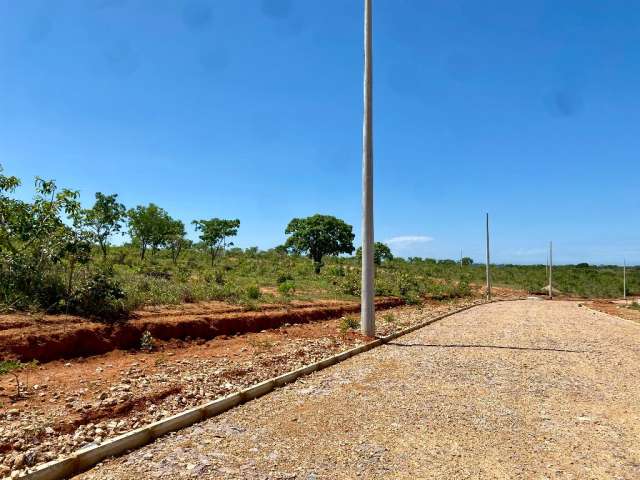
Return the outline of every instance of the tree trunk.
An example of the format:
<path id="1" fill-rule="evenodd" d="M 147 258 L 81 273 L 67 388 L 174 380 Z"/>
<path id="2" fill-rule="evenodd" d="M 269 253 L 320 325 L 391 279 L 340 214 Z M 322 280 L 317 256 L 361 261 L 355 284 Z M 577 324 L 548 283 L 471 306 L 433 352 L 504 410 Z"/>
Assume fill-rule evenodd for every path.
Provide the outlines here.
<path id="1" fill-rule="evenodd" d="M 314 256 L 313 259 L 314 266 L 314 270 L 315 274 L 320 274 L 321 269 L 323 265 L 322 260 L 322 256 Z"/>
<path id="2" fill-rule="evenodd" d="M 67 296 L 71 296 L 71 291 L 73 276 L 75 264 L 75 259 L 70 259 L 69 264 L 69 269 L 67 281 Z"/>

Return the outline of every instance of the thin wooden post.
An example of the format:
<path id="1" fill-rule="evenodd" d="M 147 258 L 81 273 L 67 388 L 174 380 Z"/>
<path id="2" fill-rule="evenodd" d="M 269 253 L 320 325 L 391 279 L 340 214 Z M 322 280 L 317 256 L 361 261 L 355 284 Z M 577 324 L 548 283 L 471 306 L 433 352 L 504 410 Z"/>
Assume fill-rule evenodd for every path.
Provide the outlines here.
<path id="1" fill-rule="evenodd" d="M 490 246 L 489 223 L 489 215 L 490 214 L 486 213 L 486 290 L 487 300 L 491 301 L 491 286 L 490 265 Z"/>
<path id="2" fill-rule="evenodd" d="M 361 332 L 367 336 L 375 336 L 374 286 L 374 264 L 373 260 L 374 238 L 373 205 L 373 159 L 372 104 L 372 0 L 364 0 L 364 100 L 362 178 L 362 267 L 361 290 Z"/>

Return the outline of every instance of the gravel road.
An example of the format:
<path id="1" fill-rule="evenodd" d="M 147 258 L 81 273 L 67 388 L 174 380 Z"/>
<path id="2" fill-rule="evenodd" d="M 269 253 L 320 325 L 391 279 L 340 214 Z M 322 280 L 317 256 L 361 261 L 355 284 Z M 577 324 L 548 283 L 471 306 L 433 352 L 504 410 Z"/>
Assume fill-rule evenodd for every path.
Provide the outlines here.
<path id="1" fill-rule="evenodd" d="M 530 479 L 639 479 L 640 471 L 640 327 L 634 323 L 580 306 L 575 302 L 525 300 L 481 306 L 459 314 L 304 379 L 218 417 L 166 437 L 129 455 L 107 462 L 79 477 L 85 479 L 153 479 L 157 478 L 246 479 L 350 479 L 357 478 Z"/>

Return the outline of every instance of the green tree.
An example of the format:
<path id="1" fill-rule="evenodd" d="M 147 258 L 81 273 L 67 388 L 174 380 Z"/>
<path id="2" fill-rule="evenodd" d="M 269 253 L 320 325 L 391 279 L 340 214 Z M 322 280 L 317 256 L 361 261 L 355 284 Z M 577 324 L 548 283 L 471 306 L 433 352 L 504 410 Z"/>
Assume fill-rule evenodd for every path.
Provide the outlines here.
<path id="1" fill-rule="evenodd" d="M 89 230 L 95 240 L 99 244 L 104 260 L 107 256 L 108 242 L 110 236 L 120 231 L 126 212 L 125 206 L 117 201 L 117 194 L 105 195 L 98 191 L 95 195 L 96 201 L 92 208 L 83 210 L 82 213 L 82 222 Z"/>
<path id="2" fill-rule="evenodd" d="M 184 223 L 179 220 L 172 220 L 167 237 L 167 243 L 170 250 L 173 263 L 176 264 L 179 256 L 183 249 L 187 246 L 189 241 L 185 237 L 186 235 Z"/>
<path id="3" fill-rule="evenodd" d="M 213 218 L 208 220 L 194 220 L 192 223 L 197 231 L 201 232 L 199 238 L 208 249 L 211 257 L 211 263 L 213 266 L 216 256 L 234 243 L 227 241 L 228 237 L 235 237 L 240 226 L 240 219 L 234 219 L 229 220 L 225 219 Z"/>
<path id="4" fill-rule="evenodd" d="M 442 259 L 437 261 L 437 263 L 440 265 L 455 265 L 459 262 L 454 261 L 456 260 L 448 259 Z"/>
<path id="5" fill-rule="evenodd" d="M 373 256 L 375 265 L 380 266 L 384 260 L 385 261 L 393 260 L 393 255 L 389 247 L 385 244 L 381 242 L 374 242 L 374 252 Z M 358 247 L 356 254 L 356 258 L 361 258 L 362 252 L 362 247 Z"/>
<path id="6" fill-rule="evenodd" d="M 15 244 L 16 238 L 19 234 L 20 226 L 23 222 L 22 217 L 26 215 L 27 205 L 26 203 L 9 197 L 9 194 L 13 193 L 17 187 L 21 185 L 21 181 L 16 176 L 7 176 L 3 175 L 3 169 L 0 164 L 0 252 L 5 251 L 16 252 L 17 248 Z"/>
<path id="7" fill-rule="evenodd" d="M 285 232 L 288 236 L 285 245 L 295 252 L 305 254 L 313 260 L 315 273 L 319 274 L 323 265 L 322 260 L 325 255 L 351 254 L 354 250 L 353 241 L 354 237 L 352 226 L 333 216 L 317 214 L 309 217 L 292 219 L 286 228 Z"/>
<path id="8" fill-rule="evenodd" d="M 139 244 L 140 252 L 140 258 L 144 260 L 147 249 L 151 248 L 153 253 L 168 243 L 172 232 L 175 228 L 174 221 L 165 210 L 152 203 L 147 206 L 138 206 L 134 209 L 130 209 L 127 213 L 129 226 L 129 234 L 134 242 Z"/>
<path id="9" fill-rule="evenodd" d="M 32 202 L 26 202 L 9 197 L 20 182 L 18 178 L 2 176 L 0 168 L 0 291 L 5 305 L 22 307 L 30 305 L 39 305 L 48 309 L 55 309 L 64 298 L 71 295 L 73 272 L 77 263 L 86 263 L 89 259 L 90 245 L 86 232 L 81 229 L 78 220 L 81 209 L 78 199 L 78 192 L 67 189 L 58 190 L 54 181 L 44 180 L 38 177 L 35 181 L 35 194 Z M 67 277 L 66 288 L 59 274 L 60 264 L 66 269 Z M 72 221 L 65 223 L 64 217 Z"/>
<path id="10" fill-rule="evenodd" d="M 468 266 L 473 264 L 474 262 L 472 258 L 470 257 L 463 257 L 461 260 L 461 264 L 465 266 Z"/>

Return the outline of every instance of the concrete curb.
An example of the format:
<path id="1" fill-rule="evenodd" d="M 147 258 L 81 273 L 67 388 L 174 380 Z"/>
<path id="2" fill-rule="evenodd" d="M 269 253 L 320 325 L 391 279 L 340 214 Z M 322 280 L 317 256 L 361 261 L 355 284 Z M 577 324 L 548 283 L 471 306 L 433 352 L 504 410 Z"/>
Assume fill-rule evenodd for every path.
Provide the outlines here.
<path id="1" fill-rule="evenodd" d="M 476 307 L 505 300 L 492 300 L 494 301 L 467 306 L 370 342 L 257 384 L 235 393 L 193 408 L 108 440 L 101 444 L 83 448 L 60 460 L 54 460 L 39 466 L 33 471 L 18 478 L 32 480 L 58 480 L 71 477 L 89 469 L 106 458 L 116 456 L 141 447 L 170 432 L 179 430 L 220 414 L 238 405 L 260 397 L 299 378 L 341 362 L 351 357 L 387 343 L 395 339 L 448 317 Z"/>

